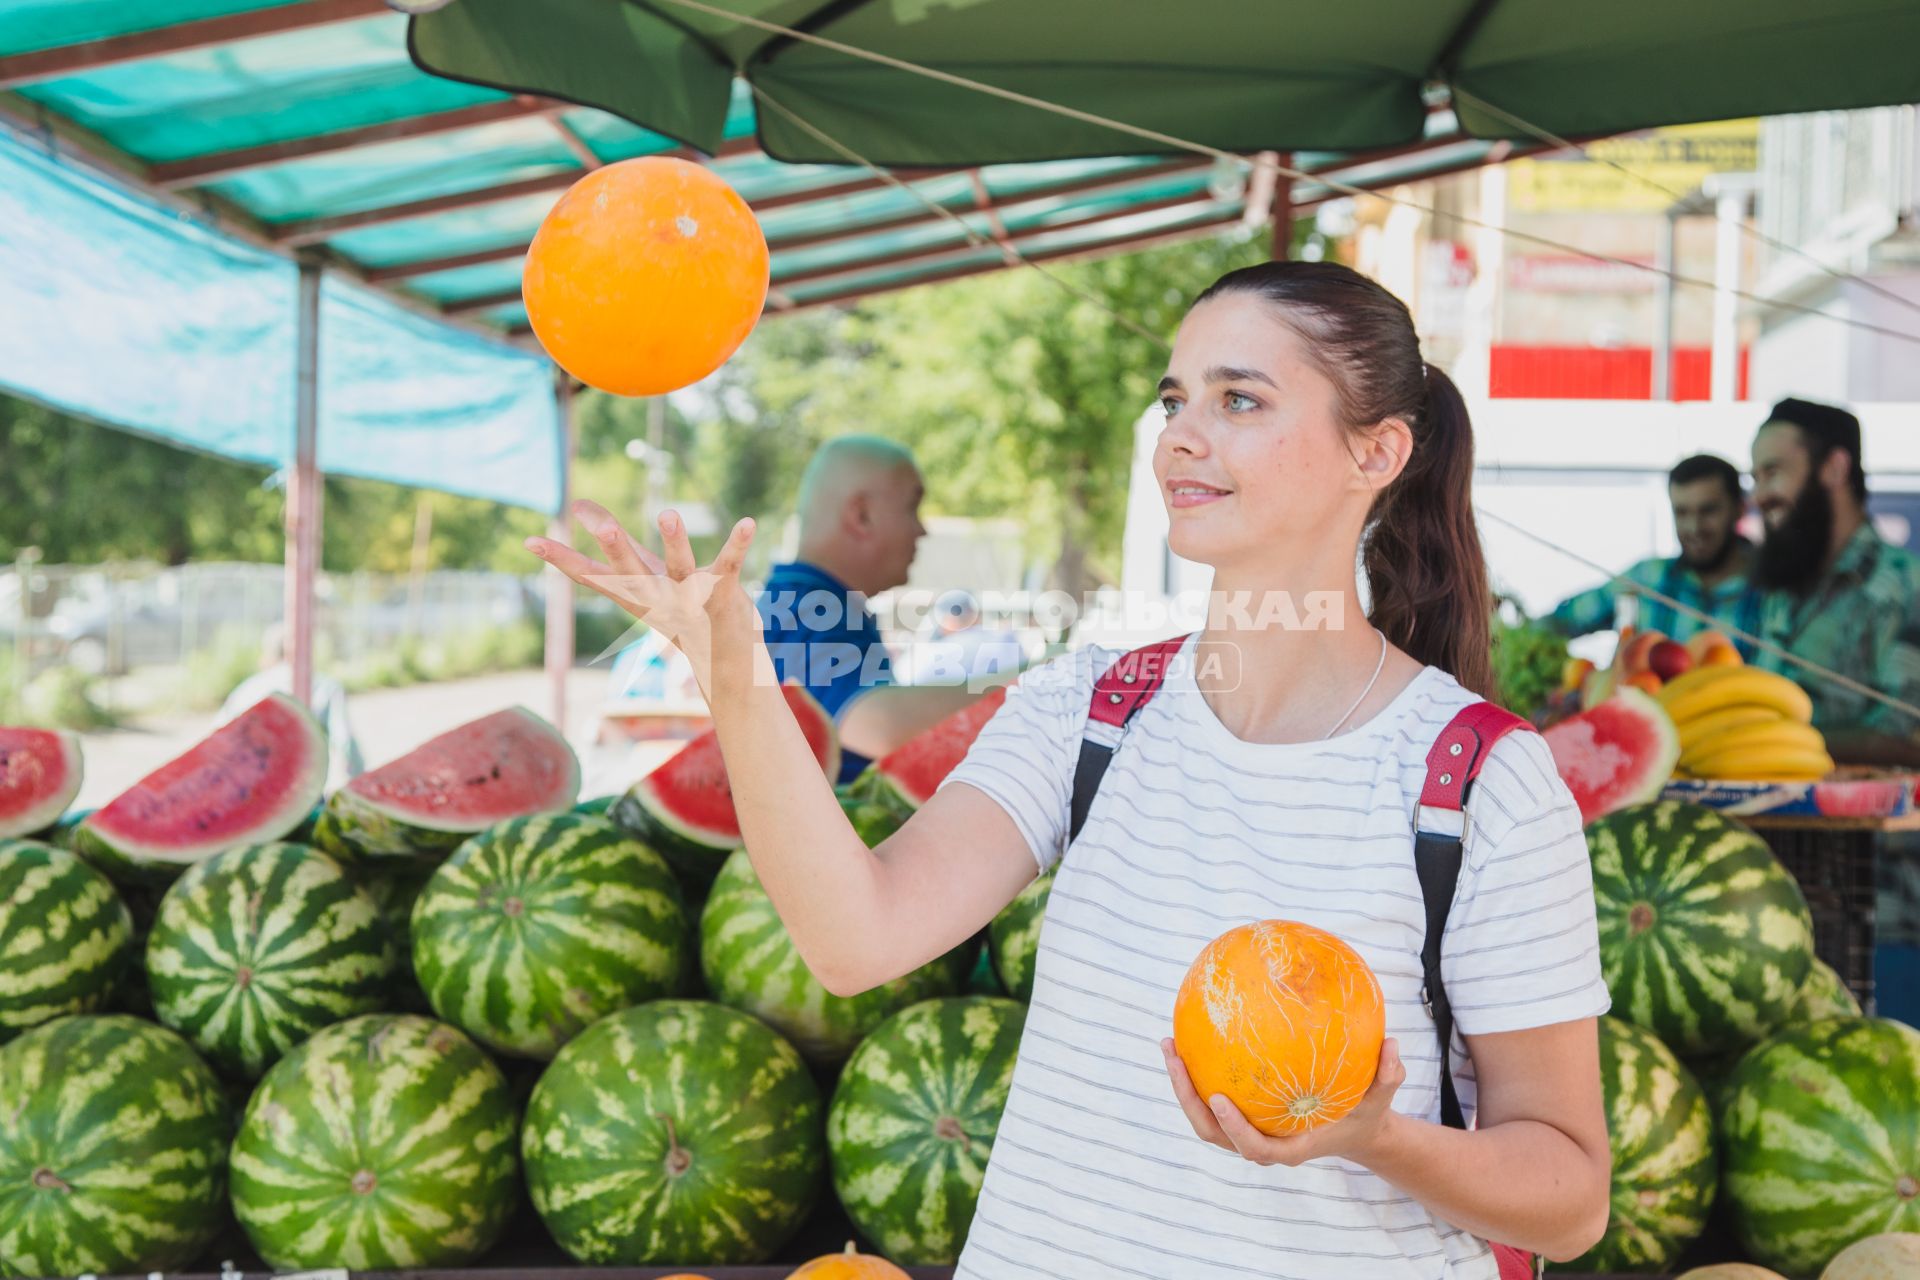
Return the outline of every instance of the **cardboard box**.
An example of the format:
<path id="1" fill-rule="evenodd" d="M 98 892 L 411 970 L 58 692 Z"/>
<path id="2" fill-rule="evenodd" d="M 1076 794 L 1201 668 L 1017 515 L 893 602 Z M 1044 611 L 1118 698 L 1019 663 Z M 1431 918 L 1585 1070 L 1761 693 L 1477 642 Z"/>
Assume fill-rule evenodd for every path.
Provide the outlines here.
<path id="1" fill-rule="evenodd" d="M 1690 801 L 1737 816 L 1818 817 L 1899 817 L 1915 811 L 1915 788 L 1920 779 L 1912 775 L 1853 769 L 1840 771 L 1818 782 L 1792 783 L 1725 780 L 1670 780 L 1662 798 Z"/>

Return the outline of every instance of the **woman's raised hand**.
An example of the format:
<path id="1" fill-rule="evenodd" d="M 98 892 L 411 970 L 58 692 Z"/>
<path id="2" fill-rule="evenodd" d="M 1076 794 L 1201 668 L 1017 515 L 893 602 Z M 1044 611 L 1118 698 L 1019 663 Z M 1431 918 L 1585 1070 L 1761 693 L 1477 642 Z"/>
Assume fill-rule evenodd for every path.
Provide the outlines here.
<path id="1" fill-rule="evenodd" d="M 663 552 L 657 556 L 633 538 L 607 510 L 584 499 L 571 505 L 574 517 L 595 537 L 604 562 L 544 536 L 526 539 L 527 549 L 574 580 L 606 597 L 659 632 L 686 655 L 703 690 L 711 693 L 710 677 L 716 665 L 750 655 L 759 633 L 758 617 L 739 580 L 739 573 L 755 530 L 751 518 L 739 520 L 711 564 L 697 568 L 683 522 L 675 511 L 662 512 L 658 520 Z"/>

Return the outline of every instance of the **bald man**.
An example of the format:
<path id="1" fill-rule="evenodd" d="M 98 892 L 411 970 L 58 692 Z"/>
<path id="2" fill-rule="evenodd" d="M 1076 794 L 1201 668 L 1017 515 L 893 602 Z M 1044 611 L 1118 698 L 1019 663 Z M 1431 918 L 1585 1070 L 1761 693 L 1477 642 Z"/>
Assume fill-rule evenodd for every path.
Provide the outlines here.
<path id="1" fill-rule="evenodd" d="M 965 687 L 902 687 L 894 685 L 891 663 L 866 598 L 905 583 L 923 527 L 917 513 L 925 488 L 910 451 L 895 442 L 869 435 L 847 435 L 827 442 L 815 453 L 802 479 L 798 505 L 801 532 L 795 561 L 774 566 L 757 603 L 766 642 L 781 680 L 803 684 L 838 722 L 843 754 L 840 781 L 851 780 L 871 761 L 979 696 Z"/>

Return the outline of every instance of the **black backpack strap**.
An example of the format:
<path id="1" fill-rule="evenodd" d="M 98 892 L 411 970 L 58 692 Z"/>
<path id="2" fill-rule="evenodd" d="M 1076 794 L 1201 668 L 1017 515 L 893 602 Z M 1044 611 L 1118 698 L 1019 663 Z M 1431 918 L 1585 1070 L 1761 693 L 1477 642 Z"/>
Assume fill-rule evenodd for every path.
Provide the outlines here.
<path id="1" fill-rule="evenodd" d="M 1439 1069 L 1442 1123 L 1464 1130 L 1464 1116 L 1449 1067 L 1453 1016 L 1441 969 L 1444 933 L 1462 867 L 1466 796 L 1495 743 L 1512 731 L 1532 728 L 1524 719 L 1489 703 L 1479 702 L 1462 709 L 1442 731 L 1427 757 L 1427 775 L 1416 815 L 1415 864 L 1425 906 L 1426 926 L 1422 955 L 1422 1003 L 1434 1023 L 1440 1046 Z"/>
<path id="2" fill-rule="evenodd" d="M 1096 681 L 1089 708 L 1087 729 L 1081 743 L 1071 797 L 1069 843 L 1077 838 L 1087 819 L 1091 805 L 1127 724 L 1157 692 L 1173 659 L 1188 638 L 1184 636 L 1140 648 L 1123 655 Z"/>

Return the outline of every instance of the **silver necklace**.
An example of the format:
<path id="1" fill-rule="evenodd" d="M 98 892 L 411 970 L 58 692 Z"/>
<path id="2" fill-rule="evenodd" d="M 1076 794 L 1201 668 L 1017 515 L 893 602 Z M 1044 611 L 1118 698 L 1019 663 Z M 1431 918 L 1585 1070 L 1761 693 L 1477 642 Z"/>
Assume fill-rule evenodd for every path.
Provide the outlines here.
<path id="1" fill-rule="evenodd" d="M 1323 741 L 1331 738 L 1339 731 L 1359 708 L 1374 688 L 1383 670 L 1387 651 L 1387 642 L 1384 633 L 1375 629 L 1380 638 L 1380 652 L 1374 673 L 1354 702 L 1343 715 L 1323 737 Z"/>

